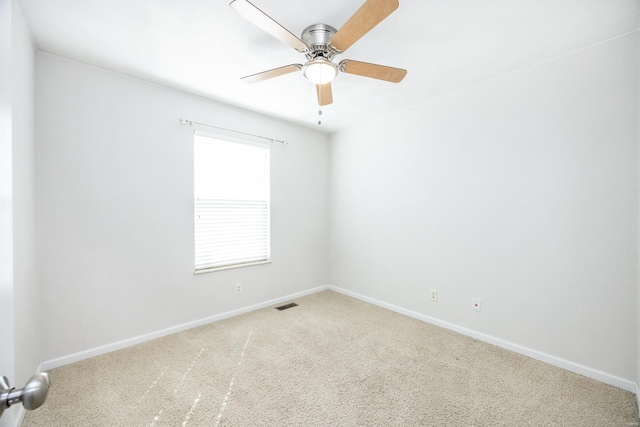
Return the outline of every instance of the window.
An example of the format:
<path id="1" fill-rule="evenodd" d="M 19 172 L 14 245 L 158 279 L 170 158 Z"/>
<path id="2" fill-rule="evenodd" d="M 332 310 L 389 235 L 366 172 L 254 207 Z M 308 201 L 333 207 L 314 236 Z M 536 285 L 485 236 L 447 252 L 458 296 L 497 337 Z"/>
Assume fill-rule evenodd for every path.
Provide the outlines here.
<path id="1" fill-rule="evenodd" d="M 257 264 L 270 261 L 270 150 L 268 145 L 254 143 L 247 141 L 240 142 L 212 136 L 197 132 L 194 138 L 194 205 L 195 273 Z"/>

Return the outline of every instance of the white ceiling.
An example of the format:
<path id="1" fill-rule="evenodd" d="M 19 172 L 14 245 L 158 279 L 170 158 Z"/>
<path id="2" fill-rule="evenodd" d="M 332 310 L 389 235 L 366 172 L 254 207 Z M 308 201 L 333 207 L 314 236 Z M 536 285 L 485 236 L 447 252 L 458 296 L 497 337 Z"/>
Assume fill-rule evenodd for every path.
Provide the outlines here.
<path id="1" fill-rule="evenodd" d="M 441 95 L 637 29 L 640 25 L 640 0 L 401 0 L 398 9 L 336 60 L 347 58 L 408 69 L 407 78 L 397 84 L 341 73 L 333 83 L 334 104 L 323 107 L 322 126 L 317 125 L 317 104 L 314 86 L 298 72 L 255 84 L 242 83 L 239 77 L 293 63 L 305 63 L 304 56 L 246 21 L 228 6 L 229 0 L 18 0 L 39 50 L 207 97 L 330 132 L 363 120 L 407 107 Z M 365 0 L 251 0 L 255 5 L 296 35 L 309 25 L 322 22 L 338 29 Z"/>

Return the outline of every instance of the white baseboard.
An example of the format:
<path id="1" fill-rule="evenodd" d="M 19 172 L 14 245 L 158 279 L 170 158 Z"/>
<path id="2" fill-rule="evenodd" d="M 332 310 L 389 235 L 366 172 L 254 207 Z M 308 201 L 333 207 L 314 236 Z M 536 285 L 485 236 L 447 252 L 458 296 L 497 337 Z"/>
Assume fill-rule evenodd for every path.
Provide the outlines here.
<path id="1" fill-rule="evenodd" d="M 434 325 L 460 333 L 497 346 L 532 358 L 569 371 L 594 379 L 601 382 L 615 386 L 638 395 L 638 386 L 635 382 L 591 368 L 557 357 L 494 337 L 428 316 L 387 303 L 350 291 L 331 285 L 326 288 L 343 294 L 408 316 Z"/>
<path id="2" fill-rule="evenodd" d="M 408 316 L 443 328 L 451 330 L 532 358 L 549 364 L 623 389 L 636 394 L 640 406 L 640 390 L 637 383 L 557 357 L 466 328 L 428 316 L 409 310 L 331 285 L 325 285 L 272 300 L 175 326 L 170 328 L 113 343 L 43 362 L 40 370 L 48 370 L 131 346 L 196 327 L 274 305 L 300 297 L 329 289 L 340 293 Z M 25 416 L 23 412 L 20 419 Z"/>
<path id="3" fill-rule="evenodd" d="M 79 352 L 44 362 L 40 365 L 42 370 L 48 370 L 121 349 L 186 330 L 221 320 L 242 314 L 259 309 L 275 305 L 300 297 L 328 289 L 328 286 L 321 286 L 315 288 L 260 303 L 198 320 L 182 324 L 147 334 L 127 339 L 117 342 Z"/>

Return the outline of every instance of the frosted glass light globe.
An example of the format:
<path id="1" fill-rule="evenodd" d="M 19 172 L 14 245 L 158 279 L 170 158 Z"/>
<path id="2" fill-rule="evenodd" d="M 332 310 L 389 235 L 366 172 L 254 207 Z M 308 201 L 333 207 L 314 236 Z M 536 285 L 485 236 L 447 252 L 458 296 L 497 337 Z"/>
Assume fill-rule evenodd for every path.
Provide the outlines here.
<path id="1" fill-rule="evenodd" d="M 331 62 L 321 58 L 317 58 L 305 64 L 303 71 L 304 75 L 308 80 L 317 85 L 323 85 L 329 83 L 337 76 L 338 70 L 337 66 Z"/>

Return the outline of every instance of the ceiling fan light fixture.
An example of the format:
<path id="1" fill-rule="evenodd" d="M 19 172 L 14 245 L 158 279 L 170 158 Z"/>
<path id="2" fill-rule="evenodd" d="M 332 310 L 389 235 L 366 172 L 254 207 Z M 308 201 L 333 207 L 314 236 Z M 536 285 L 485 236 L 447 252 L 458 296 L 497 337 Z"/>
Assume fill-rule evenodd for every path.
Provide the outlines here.
<path id="1" fill-rule="evenodd" d="M 338 71 L 337 65 L 323 58 L 317 58 L 304 64 L 303 73 L 308 80 L 317 85 L 323 85 L 332 82 L 337 75 Z"/>

